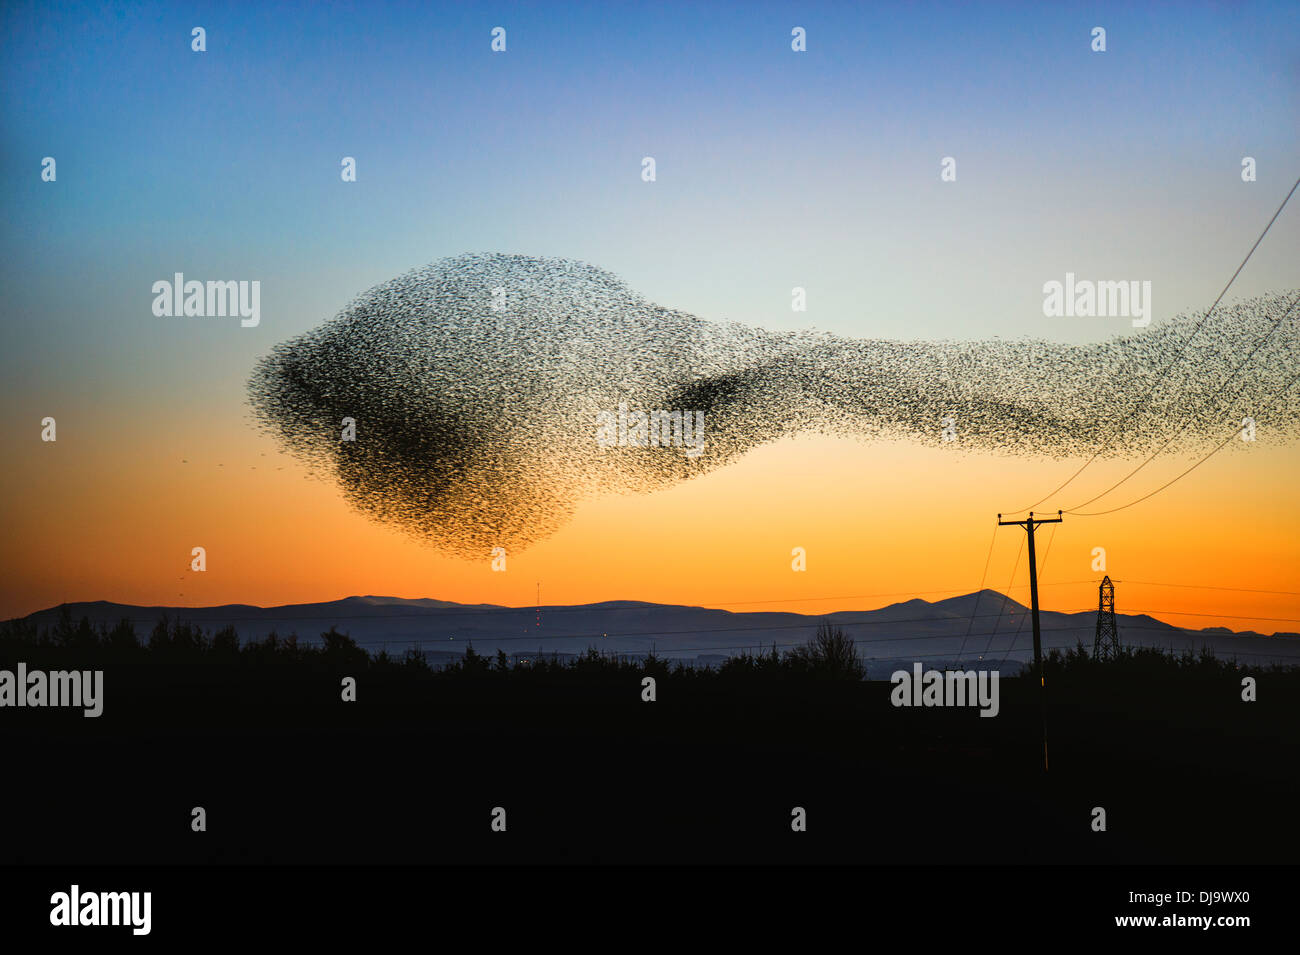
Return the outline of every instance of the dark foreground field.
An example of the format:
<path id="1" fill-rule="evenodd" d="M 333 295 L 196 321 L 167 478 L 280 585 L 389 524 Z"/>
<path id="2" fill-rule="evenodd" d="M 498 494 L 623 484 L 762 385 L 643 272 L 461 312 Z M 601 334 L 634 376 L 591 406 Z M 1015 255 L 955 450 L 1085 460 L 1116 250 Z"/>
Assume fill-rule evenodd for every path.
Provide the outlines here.
<path id="1" fill-rule="evenodd" d="M 1032 679 L 1002 679 L 1000 715 L 981 719 L 976 709 L 892 707 L 889 686 L 756 660 L 705 674 L 591 658 L 569 666 L 498 669 L 489 660 L 434 674 L 418 662 L 371 661 L 341 640 L 329 652 L 235 647 L 204 639 L 156 640 L 152 649 L 69 633 L 40 642 L 12 632 L 0 640 L 0 667 L 104 669 L 104 715 L 88 720 L 78 710 L 0 709 L 5 837 L 0 843 L 0 863 L 319 862 L 833 862 L 888 863 L 1091 862 L 1210 863 L 1293 862 L 1298 852 L 1300 672 L 1255 671 L 1259 702 L 1241 702 L 1241 671 L 1212 661 L 1167 661 L 1146 653 L 1109 666 L 1057 660 L 1048 668 L 1050 773 L 1043 773 L 1038 696 Z M 342 677 L 357 678 L 357 702 L 341 701 Z M 657 702 L 641 701 L 645 673 L 657 679 Z M 807 810 L 807 832 L 791 832 L 791 809 Z M 191 831 L 191 809 L 206 809 L 207 832 Z M 493 807 L 506 809 L 506 832 L 490 829 Z M 1107 832 L 1091 830 L 1093 807 L 1106 810 Z"/>

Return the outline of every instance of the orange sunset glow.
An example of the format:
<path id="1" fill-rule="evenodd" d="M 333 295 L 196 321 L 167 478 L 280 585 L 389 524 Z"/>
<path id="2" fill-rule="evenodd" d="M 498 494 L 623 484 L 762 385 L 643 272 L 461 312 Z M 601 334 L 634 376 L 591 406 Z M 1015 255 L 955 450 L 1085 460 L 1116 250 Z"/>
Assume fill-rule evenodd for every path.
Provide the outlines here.
<path id="1" fill-rule="evenodd" d="M 13 512 L 7 534 L 29 543 L 24 552 L 4 551 L 4 615 L 18 615 L 63 602 L 98 599 L 145 605 L 291 604 L 374 594 L 520 606 L 541 602 L 552 605 L 626 599 L 748 610 L 823 611 L 873 608 L 917 597 L 932 600 L 974 591 L 989 558 L 984 586 L 1029 601 L 1022 530 L 993 527 L 999 510 L 1026 506 L 1078 468 L 1079 460 L 1029 461 L 1006 456 L 824 438 L 791 439 L 753 451 L 731 467 L 656 493 L 607 496 L 586 502 L 556 535 L 520 553 L 507 553 L 507 572 L 492 572 L 489 553 L 476 562 L 442 556 L 428 544 L 354 513 L 333 483 L 316 478 L 269 442 L 216 424 L 203 447 L 164 438 L 145 450 L 73 433 L 4 476 L 6 498 L 35 502 Z M 1040 583 L 1044 610 L 1095 610 L 1098 572 L 1092 549 L 1105 548 L 1105 570 L 1117 583 L 1117 608 L 1189 627 L 1218 626 L 1269 633 L 1300 630 L 1300 599 L 1294 568 L 1300 564 L 1300 515 L 1282 506 L 1294 477 L 1290 450 L 1257 446 L 1218 455 L 1180 483 L 1144 503 L 1105 517 L 1072 517 L 1039 533 Z M 1185 469 L 1196 457 L 1162 460 L 1099 503 L 1126 503 Z M 1073 507 L 1131 469 L 1130 461 L 1098 461 L 1062 503 Z M 190 550 L 199 544 L 208 550 L 208 571 L 190 572 Z M 807 551 L 806 572 L 791 570 L 794 547 Z"/>

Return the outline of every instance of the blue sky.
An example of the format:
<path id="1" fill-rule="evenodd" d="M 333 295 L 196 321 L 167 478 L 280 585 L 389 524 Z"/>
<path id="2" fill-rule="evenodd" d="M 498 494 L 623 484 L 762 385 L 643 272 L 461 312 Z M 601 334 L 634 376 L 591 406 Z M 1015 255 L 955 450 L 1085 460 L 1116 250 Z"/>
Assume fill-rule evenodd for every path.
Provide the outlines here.
<path id="1" fill-rule="evenodd" d="M 417 4 L 13 6 L 4 12 L 3 155 L 3 369 L 13 389 L 63 375 L 99 375 L 122 401 L 152 402 L 179 383 L 206 405 L 236 402 L 251 362 L 271 344 L 320 323 L 363 289 L 440 256 L 486 250 L 578 257 L 614 271 L 651 299 L 713 319 L 889 338 L 1041 337 L 1084 341 L 1132 331 L 1123 319 L 1044 319 L 1041 284 L 1072 270 L 1082 277 L 1152 279 L 1157 323 L 1179 310 L 1208 306 L 1300 171 L 1300 5 L 644 4 Z M 151 283 L 181 270 L 191 277 L 261 279 L 264 320 L 255 331 L 219 325 L 169 329 L 149 312 Z M 1281 219 L 1233 291 L 1243 295 L 1295 286 L 1300 214 Z M 340 182 L 341 157 L 357 157 L 358 182 Z M 1257 157 L 1258 182 L 1240 182 L 1243 155 Z M 957 182 L 939 182 L 941 157 L 957 158 Z M 58 183 L 41 183 L 39 161 L 57 158 Z M 807 288 L 808 312 L 791 313 L 791 287 Z M 490 29 L 507 28 L 508 52 L 490 52 Z M 1090 51 L 1090 29 L 1107 28 L 1108 52 Z M 807 29 L 808 52 L 791 52 L 790 29 Z M 207 52 L 190 51 L 191 27 L 207 29 Z M 640 181 L 644 155 L 657 158 L 657 182 Z"/>

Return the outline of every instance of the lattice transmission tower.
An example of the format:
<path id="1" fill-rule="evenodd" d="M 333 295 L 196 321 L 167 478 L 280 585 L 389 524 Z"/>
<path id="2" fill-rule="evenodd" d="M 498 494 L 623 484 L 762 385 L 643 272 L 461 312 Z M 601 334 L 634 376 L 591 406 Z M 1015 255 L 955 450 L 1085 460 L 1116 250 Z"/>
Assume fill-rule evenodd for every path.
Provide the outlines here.
<path id="1" fill-rule="evenodd" d="M 1115 615 L 1114 594 L 1114 586 L 1109 576 L 1105 576 L 1099 587 L 1099 606 L 1093 656 L 1094 660 L 1106 660 L 1113 659 L 1120 653 Z"/>

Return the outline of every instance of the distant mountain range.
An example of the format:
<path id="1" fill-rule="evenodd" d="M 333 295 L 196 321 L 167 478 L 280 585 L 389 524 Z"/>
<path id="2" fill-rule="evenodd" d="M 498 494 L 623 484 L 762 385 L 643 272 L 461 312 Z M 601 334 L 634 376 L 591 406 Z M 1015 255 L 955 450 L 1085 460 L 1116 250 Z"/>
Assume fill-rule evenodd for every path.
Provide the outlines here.
<path id="1" fill-rule="evenodd" d="M 920 661 L 928 667 L 958 662 L 987 666 L 1005 661 L 1008 669 L 1032 659 L 1032 632 L 1027 607 L 997 592 L 987 590 L 933 602 L 915 599 L 868 611 L 842 611 L 813 615 L 785 612 L 746 612 L 630 601 L 615 601 L 573 606 L 512 607 L 378 596 L 355 596 L 335 601 L 264 608 L 240 604 L 211 607 L 145 607 L 100 601 L 66 604 L 73 618 L 111 627 L 126 617 L 143 641 L 161 617 L 183 620 L 213 632 L 232 625 L 243 640 L 295 633 L 307 644 L 333 626 L 373 653 L 385 648 L 396 656 L 417 645 L 434 664 L 462 655 L 471 641 L 476 652 L 527 658 L 555 654 L 563 658 L 592 648 L 641 658 L 652 651 L 661 657 L 713 664 L 738 653 L 788 648 L 812 637 L 820 620 L 831 620 L 855 640 L 872 677 L 887 676 L 901 663 Z M 1181 629 L 1146 615 L 1116 615 L 1121 643 L 1198 652 L 1204 647 L 1220 657 L 1252 663 L 1300 663 L 1300 634 L 1236 632 L 1223 628 Z M 1070 648 L 1080 641 L 1092 648 L 1096 623 L 1096 612 L 1068 613 L 1042 611 L 1043 649 Z M 63 610 L 57 606 L 27 616 L 41 626 L 54 626 Z"/>

